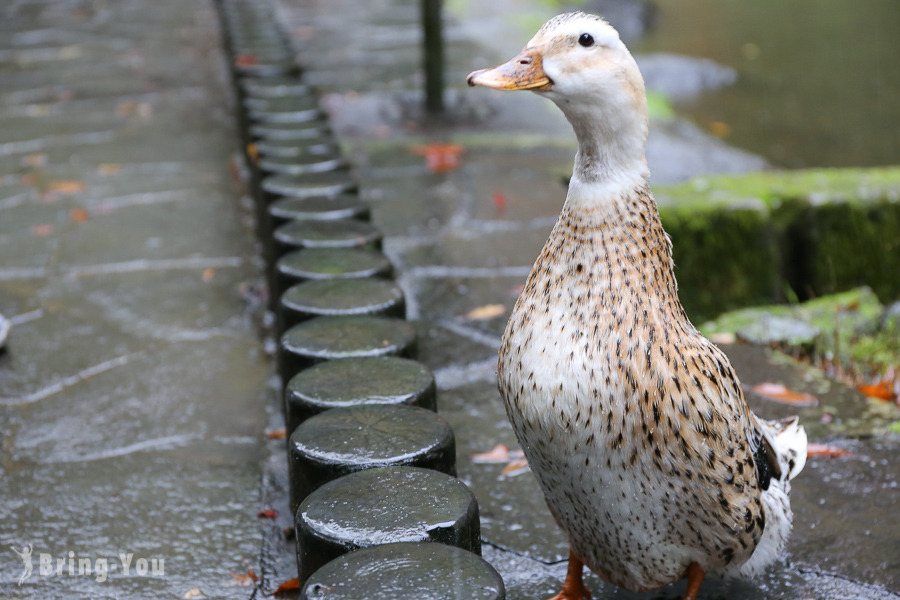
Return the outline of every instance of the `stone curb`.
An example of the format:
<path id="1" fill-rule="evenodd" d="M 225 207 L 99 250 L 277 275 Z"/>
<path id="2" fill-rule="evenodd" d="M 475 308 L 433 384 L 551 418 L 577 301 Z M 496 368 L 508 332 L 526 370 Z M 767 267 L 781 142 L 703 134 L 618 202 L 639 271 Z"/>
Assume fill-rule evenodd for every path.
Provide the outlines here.
<path id="1" fill-rule="evenodd" d="M 404 320 L 404 292 L 394 283 L 391 263 L 381 252 L 382 232 L 368 221 L 370 210 L 358 197 L 358 184 L 322 110 L 315 91 L 305 84 L 291 45 L 275 23 L 266 0 L 220 0 L 219 6 L 238 102 L 238 122 L 251 175 L 250 186 L 270 291 L 270 308 L 277 313 L 278 361 L 289 450 L 291 502 L 296 528 L 298 569 L 301 586 L 322 567 L 329 577 L 354 576 L 341 568 L 344 554 L 353 553 L 353 561 L 380 568 L 386 555 L 364 549 L 389 543 L 392 560 L 403 554 L 422 557 L 421 542 L 440 542 L 474 553 L 471 561 L 459 561 L 459 567 L 444 564 L 433 574 L 431 559 L 371 585 L 354 582 L 366 598 L 378 588 L 416 590 L 417 597 L 443 597 L 464 579 L 493 581 L 491 598 L 505 598 L 502 582 L 494 569 L 480 558 L 481 542 L 477 500 L 468 488 L 456 478 L 455 438 L 451 429 L 435 411 L 434 374 L 415 361 L 416 330 Z M 302 597 L 318 597 L 321 587 L 313 583 L 304 587 Z M 329 366 L 306 378 L 315 366 Z"/>

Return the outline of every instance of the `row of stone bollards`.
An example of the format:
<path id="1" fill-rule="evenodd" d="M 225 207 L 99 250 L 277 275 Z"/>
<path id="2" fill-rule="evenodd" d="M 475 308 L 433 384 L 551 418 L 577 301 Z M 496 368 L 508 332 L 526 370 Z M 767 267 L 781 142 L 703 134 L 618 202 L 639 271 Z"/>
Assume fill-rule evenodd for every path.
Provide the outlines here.
<path id="1" fill-rule="evenodd" d="M 404 293 L 392 279 L 393 267 L 381 250 L 382 232 L 370 222 L 370 208 L 358 197 L 358 185 L 321 110 L 316 93 L 305 85 L 291 46 L 275 23 L 266 0 L 220 0 L 240 109 L 239 118 L 251 174 L 251 188 L 279 341 L 278 354 L 289 455 L 290 503 L 295 516 L 298 569 L 303 598 L 388 599 L 455 598 L 502 599 L 506 596 L 500 575 L 482 559 L 478 505 L 472 493 L 457 477 L 454 433 L 437 411 L 434 375 L 415 358 L 416 331 L 405 319 Z"/>

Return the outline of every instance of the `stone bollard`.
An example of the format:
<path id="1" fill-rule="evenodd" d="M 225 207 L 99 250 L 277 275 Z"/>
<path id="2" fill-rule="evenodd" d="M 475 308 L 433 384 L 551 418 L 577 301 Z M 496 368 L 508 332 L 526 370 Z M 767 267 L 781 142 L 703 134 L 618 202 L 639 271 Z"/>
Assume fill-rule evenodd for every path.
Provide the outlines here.
<path id="1" fill-rule="evenodd" d="M 481 545 L 478 505 L 473 493 L 458 479 L 436 471 L 414 467 L 386 467 L 361 471 L 344 476 L 325 484 L 309 495 L 300 505 L 295 516 L 299 580 L 302 584 L 318 569 L 332 560 L 352 550 L 394 542 L 437 542 L 461 548 L 480 555 Z"/>
<path id="2" fill-rule="evenodd" d="M 294 515 L 300 503 L 311 493 L 326 483 L 345 475 L 362 470 L 390 466 L 412 466 L 435 470 L 456 477 L 456 454 L 454 434 L 445 420 L 434 412 L 405 405 L 361 405 L 353 407 L 333 409 L 306 420 L 291 434 L 288 445 L 291 509 Z"/>
<path id="3" fill-rule="evenodd" d="M 249 125 L 248 130 L 250 138 L 256 140 L 304 140 L 326 136 L 331 134 L 330 124 L 323 118 L 301 123 L 254 123 Z"/>
<path id="4" fill-rule="evenodd" d="M 350 316 L 346 317 L 318 317 L 301 323 L 291 328 L 281 336 L 278 352 L 279 373 L 285 385 L 295 375 L 304 369 L 321 362 L 338 359 L 383 356 L 398 356 L 412 358 L 416 351 L 416 332 L 410 324 L 402 319 L 370 316 Z"/>
<path id="5" fill-rule="evenodd" d="M 357 196 L 352 194 L 343 194 L 333 197 L 283 198 L 275 201 L 268 207 L 267 226 L 270 231 L 290 222 L 301 220 L 340 220 L 349 219 L 365 221 L 369 221 L 371 217 L 370 207 Z"/>
<path id="6" fill-rule="evenodd" d="M 319 119 L 324 116 L 318 104 L 318 99 L 314 96 L 309 96 L 270 98 L 260 98 L 252 97 L 244 99 L 244 104 L 250 119 L 255 122 L 274 123 L 302 123 Z"/>
<path id="7" fill-rule="evenodd" d="M 505 588 L 500 576 L 492 566 L 478 556 L 455 547 L 442 544 L 414 542 L 397 542 L 356 550 L 330 562 L 311 575 L 301 593 L 300 600 L 506 600 Z"/>
<path id="8" fill-rule="evenodd" d="M 370 223 L 354 220 L 332 220 L 330 221 L 295 221 L 281 226 L 274 231 L 274 256 L 276 260 L 290 251 L 305 248 L 351 248 L 366 247 L 380 250 L 383 235 L 380 229 Z"/>
<path id="9" fill-rule="evenodd" d="M 372 277 L 389 278 L 393 275 L 393 265 L 384 254 L 376 250 L 361 248 L 311 248 L 285 254 L 276 263 L 270 279 L 270 297 L 278 300 L 287 289 L 298 283 L 308 280 L 337 279 L 351 279 Z"/>
<path id="10" fill-rule="evenodd" d="M 433 374 L 422 363 L 399 357 L 378 357 L 350 358 L 342 360 L 319 363 L 297 374 L 287 383 L 285 395 L 285 419 L 288 436 L 302 423 L 313 416 L 332 409 L 374 404 L 401 405 L 414 406 L 436 412 L 436 386 Z"/>
<path id="11" fill-rule="evenodd" d="M 307 96 L 312 93 L 312 89 L 299 77 L 273 77 L 264 79 L 256 78 L 245 78 L 240 81 L 240 86 L 245 96 L 260 98 L 277 98 L 295 96 Z"/>
<path id="12" fill-rule="evenodd" d="M 405 318 L 405 302 L 402 290 L 395 282 L 383 279 L 366 278 L 368 279 L 336 279 L 309 281 L 290 287 L 280 298 L 277 333 L 280 334 L 301 322 L 319 316 L 330 316 L 334 317 L 360 315 L 383 316 Z"/>

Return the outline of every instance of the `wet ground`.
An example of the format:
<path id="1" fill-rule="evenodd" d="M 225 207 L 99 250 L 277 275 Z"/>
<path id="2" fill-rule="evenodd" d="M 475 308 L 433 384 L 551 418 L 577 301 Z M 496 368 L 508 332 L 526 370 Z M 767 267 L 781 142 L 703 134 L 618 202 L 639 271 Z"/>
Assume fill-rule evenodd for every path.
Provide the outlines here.
<path id="1" fill-rule="evenodd" d="M 203 0 L 64 4 L 33 0 L 0 8 L 0 261 L 0 311 L 14 322 L 7 349 L 0 357 L 0 592 L 3 598 L 257 597 L 297 574 L 284 526 L 288 526 L 283 440 L 261 441 L 278 419 L 270 416 L 270 365 L 250 315 L 255 280 L 251 236 L 228 163 L 237 146 L 213 5 Z M 506 95 L 464 88 L 465 73 L 509 58 L 543 20 L 543 9 L 520 2 L 450 2 L 447 25 L 450 126 L 425 126 L 419 108 L 418 3 L 410 0 L 359 2 L 281 0 L 278 14 L 297 44 L 310 81 L 319 84 L 357 172 L 407 296 L 409 317 L 420 331 L 420 359 L 437 372 L 440 410 L 457 432 L 460 474 L 480 499 L 486 558 L 504 575 L 510 599 L 546 598 L 558 589 L 564 570 L 565 541 L 549 517 L 531 473 L 501 475 L 504 464 L 474 464 L 468 456 L 514 440 L 493 381 L 495 357 L 505 319 L 562 203 L 575 140 L 554 107 L 530 95 Z M 898 412 L 749 347 L 728 348 L 746 385 L 772 380 L 815 393 L 822 402 L 800 413 L 813 438 L 851 451 L 851 456 L 812 459 L 795 485 L 796 532 L 788 555 L 761 581 L 706 584 L 705 598 L 898 598 L 900 571 L 896 454 L 900 440 L 881 433 Z M 655 182 L 676 181 L 697 173 L 757 169 L 761 158 L 726 146 L 683 120 L 659 118 L 653 122 L 649 152 Z M 54 569 L 72 551 L 74 558 L 119 560 L 119 553 L 133 553 L 131 572 L 111 571 L 107 582 Z M 458 141 L 467 148 L 459 169 L 431 174 L 414 146 L 433 141 Z M 680 586 L 640 595 L 613 590 L 592 576 L 587 579 L 597 598 L 677 598 Z M 136 571 L 139 559 L 165 559 L 165 576 L 143 577 Z M 32 545 L 34 573 L 19 587 L 23 561 L 12 552 Z M 717 66 L 689 62 L 702 86 L 722 72 Z M 767 417 L 787 415 L 787 408 L 753 397 L 754 408 Z M 228 585 L 252 568 L 265 578 L 255 586 Z M 39 554 L 52 554 L 54 575 L 41 575 Z M 283 514 L 260 525 L 257 510 L 275 507 Z M 471 310 L 495 304 L 491 318 L 466 318 Z M 524 17 L 507 19 L 513 3 Z"/>
<path id="2" fill-rule="evenodd" d="M 0 355 L 0 598 L 179 598 L 196 588 L 213 597 L 245 598 L 248 590 L 228 585 L 231 572 L 245 573 L 256 564 L 261 536 L 257 519 L 264 413 L 260 399 L 271 369 L 241 290 L 256 278 L 251 240 L 228 165 L 236 144 L 225 65 L 211 1 L 124 1 L 105 6 L 90 2 L 35 2 L 5 3 L 0 9 L 0 311 L 13 322 L 6 349 Z M 15 555 L 30 545 L 33 573 L 18 586 L 25 562 Z M 90 561 L 90 571 L 79 576 L 79 560 Z"/>
<path id="3" fill-rule="evenodd" d="M 448 13 L 450 125 L 444 128 L 425 125 L 417 108 L 418 46 L 412 31 L 418 17 L 417 2 L 372 2 L 368 13 L 339 3 L 304 3 L 282 0 L 280 14 L 294 36 L 309 79 L 322 86 L 337 131 L 357 164 L 364 196 L 372 203 L 374 220 L 386 232 L 385 249 L 399 268 L 411 318 L 417 320 L 421 337 L 419 358 L 437 372 L 440 410 L 458 433 L 459 473 L 480 498 L 485 557 L 504 575 L 510 599 L 549 597 L 558 590 L 565 569 L 566 541 L 551 519 L 531 473 L 503 474 L 504 464 L 475 464 L 468 458 L 502 443 L 515 448 L 516 441 L 504 414 L 494 377 L 496 354 L 504 324 L 531 264 L 543 244 L 565 196 L 564 178 L 571 166 L 572 144 L 569 127 L 551 104 L 533 96 L 464 89 L 464 77 L 470 70 L 501 62 L 516 52 L 543 20 L 546 10 L 526 3 L 453 3 Z M 794 488 L 795 534 L 787 556 L 759 581 L 706 583 L 703 594 L 709 598 L 895 598 L 889 589 L 900 589 L 900 529 L 892 516 L 900 503 L 898 475 L 892 456 L 900 447 L 900 440 L 882 433 L 900 414 L 891 404 L 870 400 L 760 349 L 734 345 L 726 348 L 746 386 L 772 380 L 819 395 L 820 405 L 799 412 L 813 439 L 848 450 L 852 456 L 811 459 Z M 719 142 L 681 120 L 652 121 L 648 158 L 655 182 L 676 181 L 697 173 L 758 168 L 763 161 L 739 151 L 721 153 Z M 715 82 L 718 66 L 651 56 L 637 59 L 654 70 L 648 88 L 686 79 Z M 456 141 L 466 147 L 459 169 L 431 174 L 415 148 L 422 143 Z M 627 594 L 590 577 L 587 582 L 597 598 L 678 598 L 684 584 L 645 594 Z M 775 418 L 799 411 L 749 395 L 754 409 L 763 417 Z M 496 305 L 494 318 L 472 319 L 471 310 Z M 517 22 L 505 17 L 515 4 Z M 346 31 L 367 32 L 347 37 Z"/>

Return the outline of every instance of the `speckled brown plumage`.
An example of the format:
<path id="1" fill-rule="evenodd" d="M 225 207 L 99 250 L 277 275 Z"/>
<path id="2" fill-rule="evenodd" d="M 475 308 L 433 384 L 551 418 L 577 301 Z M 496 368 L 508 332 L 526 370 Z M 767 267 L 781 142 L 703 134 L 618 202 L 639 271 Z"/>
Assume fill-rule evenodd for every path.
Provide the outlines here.
<path id="1" fill-rule="evenodd" d="M 569 500 L 565 505 L 550 503 L 555 517 L 571 536 L 575 553 L 606 580 L 631 589 L 649 589 L 682 577 L 687 564 L 669 564 L 647 552 L 649 544 L 674 543 L 697 552 L 707 570 L 750 556 L 765 526 L 752 451 L 760 442 L 735 375 L 726 357 L 691 326 L 677 297 L 670 242 L 661 225 L 655 203 L 646 187 L 616 203 L 572 210 L 567 204 L 534 266 L 509 321 L 499 359 L 500 387 L 510 418 L 543 489 Z M 647 530 L 648 543 L 641 543 L 630 531 L 633 527 Z M 547 405 L 538 415 L 522 404 L 536 401 Z M 601 510 L 584 505 L 582 500 L 604 498 Z M 565 445 L 566 455 L 559 457 L 560 446 Z M 603 472 L 597 479 L 585 475 Z"/>

